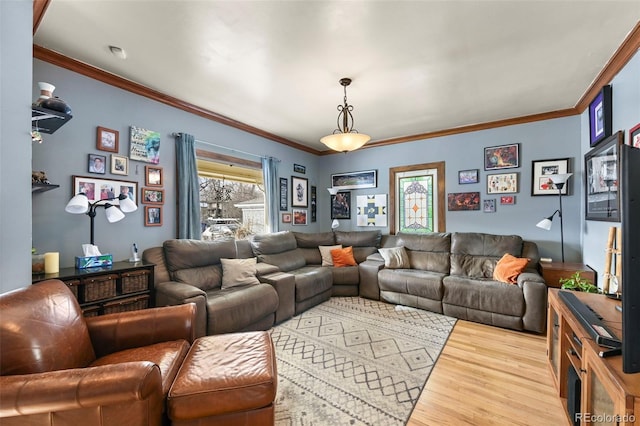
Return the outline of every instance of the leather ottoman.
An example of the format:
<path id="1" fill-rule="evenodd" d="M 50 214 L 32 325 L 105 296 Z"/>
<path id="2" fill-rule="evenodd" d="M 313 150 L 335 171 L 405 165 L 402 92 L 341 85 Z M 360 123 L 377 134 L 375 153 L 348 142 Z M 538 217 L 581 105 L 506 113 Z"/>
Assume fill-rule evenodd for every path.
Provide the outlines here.
<path id="1" fill-rule="evenodd" d="M 173 425 L 193 426 L 212 425 L 274 425 L 274 403 L 277 387 L 277 371 L 275 351 L 270 335 L 267 331 L 235 333 L 201 337 L 194 342 L 169 392 L 167 399 L 167 413 Z"/>

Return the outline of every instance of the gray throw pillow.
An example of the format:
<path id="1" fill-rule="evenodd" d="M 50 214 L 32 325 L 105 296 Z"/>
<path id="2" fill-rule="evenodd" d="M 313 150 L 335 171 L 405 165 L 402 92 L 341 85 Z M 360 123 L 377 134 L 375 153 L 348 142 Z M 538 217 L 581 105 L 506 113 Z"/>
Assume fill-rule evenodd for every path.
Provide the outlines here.
<path id="1" fill-rule="evenodd" d="M 379 248 L 378 250 L 381 255 L 385 261 L 385 267 L 391 269 L 407 269 L 411 268 L 409 258 L 403 245 L 399 247 L 387 248 Z"/>
<path id="2" fill-rule="evenodd" d="M 223 272 L 222 277 L 222 289 L 232 287 L 243 285 L 256 284 L 260 283 L 256 276 L 256 271 L 257 260 L 254 256 L 253 258 L 239 259 L 221 259 L 222 268 Z"/>

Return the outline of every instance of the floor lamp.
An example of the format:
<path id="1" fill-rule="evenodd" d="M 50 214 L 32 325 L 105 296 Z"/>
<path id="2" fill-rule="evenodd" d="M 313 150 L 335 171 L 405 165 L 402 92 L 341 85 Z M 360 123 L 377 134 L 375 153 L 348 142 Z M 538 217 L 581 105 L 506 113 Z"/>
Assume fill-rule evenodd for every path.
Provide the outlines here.
<path id="1" fill-rule="evenodd" d="M 555 215 L 558 214 L 560 221 L 561 244 L 561 248 L 562 262 L 564 263 L 565 260 L 564 255 L 564 241 L 563 230 L 562 207 L 562 191 L 566 184 L 568 180 L 572 175 L 572 173 L 566 173 L 564 174 L 555 174 L 550 176 L 550 179 L 558 190 L 559 200 L 559 208 L 550 216 L 538 222 L 536 226 L 546 230 L 550 230 L 552 225 L 552 221 Z"/>
<path id="2" fill-rule="evenodd" d="M 333 219 L 331 226 L 332 230 L 333 230 L 339 227 L 340 225 L 338 219 Z M 330 187 L 331 188 L 327 188 L 328 192 L 333 196 L 335 196 L 338 192 L 338 188 Z"/>

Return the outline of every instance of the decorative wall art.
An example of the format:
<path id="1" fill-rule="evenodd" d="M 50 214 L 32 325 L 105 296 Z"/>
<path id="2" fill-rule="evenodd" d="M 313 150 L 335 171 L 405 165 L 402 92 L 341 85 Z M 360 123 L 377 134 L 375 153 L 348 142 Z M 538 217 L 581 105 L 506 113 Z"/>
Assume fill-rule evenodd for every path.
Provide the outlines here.
<path id="1" fill-rule="evenodd" d="M 119 150 L 119 133 L 118 131 L 98 126 L 97 129 L 96 148 L 99 150 L 113 152 L 117 153 Z"/>
<path id="2" fill-rule="evenodd" d="M 461 211 L 476 210 L 480 210 L 480 192 L 465 192 L 461 193 L 448 193 L 448 211 Z"/>
<path id="3" fill-rule="evenodd" d="M 296 173 L 305 174 L 306 172 L 306 167 L 302 165 L 296 164 L 294 164 L 293 167 L 293 171 Z"/>
<path id="4" fill-rule="evenodd" d="M 292 214 L 288 212 L 284 213 L 281 213 L 282 222 L 285 223 L 291 223 L 292 221 Z"/>
<path id="5" fill-rule="evenodd" d="M 132 202 L 136 203 L 137 186 L 137 182 L 112 179 L 105 179 L 81 176 L 72 176 L 72 181 L 73 195 L 80 193 L 85 193 L 89 202 L 93 202 L 110 198 L 116 197 L 121 194 L 127 195 Z M 113 205 L 119 205 L 119 200 L 116 199 L 108 202 Z"/>
<path id="6" fill-rule="evenodd" d="M 558 195 L 558 190 L 553 183 L 550 178 L 551 175 L 568 173 L 570 158 L 565 158 L 563 159 L 541 160 L 532 161 L 532 181 L 531 196 L 547 195 Z M 571 185 L 565 185 L 562 189 L 562 194 L 565 195 L 568 193 L 568 187 Z"/>
<path id="7" fill-rule="evenodd" d="M 356 197 L 356 205 L 357 209 L 356 218 L 357 226 L 362 226 L 387 227 L 387 198 L 386 194 L 377 194 L 375 195 L 360 195 Z"/>
<path id="8" fill-rule="evenodd" d="M 307 210 L 301 209 L 293 209 L 292 212 L 293 220 L 292 225 L 307 225 Z"/>
<path id="9" fill-rule="evenodd" d="M 608 85 L 603 87 L 590 104 L 589 109 L 590 146 L 593 147 L 612 134 L 612 90 L 610 85 Z"/>
<path id="10" fill-rule="evenodd" d="M 146 204 L 164 204 L 164 190 L 160 189 L 150 188 L 141 188 L 141 203 Z"/>
<path id="11" fill-rule="evenodd" d="M 484 148 L 484 170 L 494 170 L 519 167 L 519 143 Z"/>
<path id="12" fill-rule="evenodd" d="M 106 156 L 102 155 L 92 154 L 88 154 L 88 172 L 98 174 L 106 174 Z"/>
<path id="13" fill-rule="evenodd" d="M 162 207 L 158 206 L 145 206 L 144 210 L 145 222 L 145 226 L 162 226 Z"/>
<path id="14" fill-rule="evenodd" d="M 351 219 L 351 193 L 348 191 L 345 192 L 339 192 L 335 195 L 331 195 L 331 219 Z"/>
<path id="15" fill-rule="evenodd" d="M 462 170 L 458 172 L 458 184 L 470 184 L 479 182 L 479 169 L 472 169 L 468 170 Z"/>
<path id="16" fill-rule="evenodd" d="M 160 136 L 159 132 L 141 128 L 135 126 L 131 126 L 130 131 L 130 159 L 133 160 L 147 162 L 155 164 L 159 163 Z"/>
<path id="17" fill-rule="evenodd" d="M 310 206 L 311 222 L 316 222 L 317 220 L 317 190 L 316 186 L 311 186 L 310 199 Z"/>
<path id="18" fill-rule="evenodd" d="M 129 165 L 128 157 L 114 154 L 111 154 L 111 173 L 121 175 L 128 175 L 128 163 Z"/>
<path id="19" fill-rule="evenodd" d="M 400 177 L 398 181 L 399 211 L 398 210 L 399 226 L 399 232 L 434 232 L 434 214 L 435 214 L 433 201 L 435 192 L 435 176 L 430 174 L 419 176 L 412 176 Z"/>
<path id="20" fill-rule="evenodd" d="M 640 123 L 634 127 L 629 130 L 629 139 L 627 143 L 628 144 L 636 148 L 640 148 Z"/>
<path id="21" fill-rule="evenodd" d="M 495 213 L 496 211 L 496 199 L 485 199 L 483 202 L 483 211 L 486 213 Z"/>
<path id="22" fill-rule="evenodd" d="M 597 147 L 585 154 L 585 165 L 586 177 L 585 182 L 586 220 L 592 220 L 620 222 L 620 199 L 618 190 L 619 174 L 619 150 L 624 138 L 623 132 L 619 131 L 605 140 Z"/>
<path id="23" fill-rule="evenodd" d="M 279 178 L 280 196 L 280 211 L 286 211 L 288 208 L 288 179 L 286 178 Z"/>
<path id="24" fill-rule="evenodd" d="M 514 173 L 494 174 L 487 176 L 487 194 L 493 194 L 516 193 L 518 192 L 518 172 Z"/>
<path id="25" fill-rule="evenodd" d="M 500 199 L 500 204 L 503 205 L 514 205 L 515 203 L 515 196 L 501 196 Z"/>
<path id="26" fill-rule="evenodd" d="M 163 170 L 161 167 L 149 166 L 145 166 L 145 182 L 146 186 L 163 186 Z"/>
<path id="27" fill-rule="evenodd" d="M 291 207 L 308 207 L 308 179 L 294 176 L 291 176 L 291 195 L 292 193 L 291 202 Z M 306 225 L 306 219 L 305 222 Z"/>
<path id="28" fill-rule="evenodd" d="M 339 189 L 352 189 L 373 188 L 377 187 L 377 170 L 368 170 L 370 171 L 352 172 L 346 173 L 332 174 L 332 187 Z"/>

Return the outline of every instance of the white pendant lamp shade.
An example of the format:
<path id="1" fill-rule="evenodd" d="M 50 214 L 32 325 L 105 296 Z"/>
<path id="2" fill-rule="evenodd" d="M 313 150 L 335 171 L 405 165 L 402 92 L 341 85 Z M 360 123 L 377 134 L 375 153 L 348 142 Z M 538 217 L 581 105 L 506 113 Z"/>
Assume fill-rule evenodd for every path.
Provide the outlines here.
<path id="1" fill-rule="evenodd" d="M 130 198 L 126 197 L 127 198 L 122 199 L 119 201 L 120 209 L 122 212 L 127 213 L 133 212 L 137 210 L 137 206 Z"/>
<path id="2" fill-rule="evenodd" d="M 349 152 L 360 148 L 372 138 L 366 134 L 356 133 L 338 133 L 326 136 L 319 140 L 328 147 L 336 151 L 343 152 Z"/>
<path id="3" fill-rule="evenodd" d="M 117 222 L 121 220 L 126 216 L 124 214 L 120 209 L 108 203 L 106 204 L 105 205 L 105 214 L 107 219 L 109 223 L 113 223 Z"/>
<path id="4" fill-rule="evenodd" d="M 65 208 L 66 212 L 74 214 L 83 214 L 88 212 L 89 206 L 88 200 L 87 196 L 83 193 L 79 193 L 72 198 L 67 204 Z"/>

